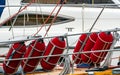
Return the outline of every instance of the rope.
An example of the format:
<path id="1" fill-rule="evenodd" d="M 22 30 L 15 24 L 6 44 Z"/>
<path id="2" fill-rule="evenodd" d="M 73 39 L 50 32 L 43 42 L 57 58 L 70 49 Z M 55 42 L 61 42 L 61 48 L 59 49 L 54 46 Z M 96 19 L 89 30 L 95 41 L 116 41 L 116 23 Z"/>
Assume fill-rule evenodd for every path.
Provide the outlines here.
<path id="1" fill-rule="evenodd" d="M 76 57 L 72 63 L 73 64 L 77 61 L 79 57 L 78 56 L 82 53 L 80 52 L 84 52 L 82 51 L 89 37 L 90 33 L 89 34 L 85 34 L 87 35 L 85 39 L 82 43 L 82 45 L 80 49 L 79 50 L 78 54 L 77 55 L 77 59 Z M 81 58 L 81 60 L 82 60 L 82 59 Z"/>
<path id="2" fill-rule="evenodd" d="M 87 62 L 83 62 L 85 63 L 89 63 L 88 64 L 93 62 L 91 61 L 90 57 L 90 53 L 89 55 L 85 54 L 83 54 L 84 56 L 88 58 Z M 94 40 L 89 36 L 88 36 L 91 42 L 93 42 L 95 45 L 96 41 Z M 84 52 L 84 51 L 83 50 L 83 52 Z"/>
<path id="3" fill-rule="evenodd" d="M 91 32 L 96 23 L 102 14 L 105 8 L 105 6 L 104 6 L 96 19 L 89 31 L 90 32 Z M 84 41 L 80 50 L 81 52 L 82 50 L 83 49 L 86 42 L 87 42 L 87 38 L 88 39 L 90 34 L 88 35 L 87 35 L 86 39 Z M 75 61 L 77 60 L 73 61 L 74 64 Z"/>
<path id="4" fill-rule="evenodd" d="M 35 42 L 33 46 L 32 45 L 32 44 L 31 42 L 30 46 L 32 46 L 32 50 L 30 51 L 28 57 L 27 58 L 33 57 L 32 56 L 33 51 L 34 53 L 34 49 L 38 41 L 39 40 L 35 40 Z M 27 60 L 23 60 L 24 62 L 23 69 L 24 69 L 26 65 L 30 65 L 28 64 L 29 60 L 28 58 Z M 38 60 L 40 60 L 39 58 Z M 27 51 L 26 50 L 26 52 L 27 52 Z"/>
<path id="5" fill-rule="evenodd" d="M 66 47 L 63 48 L 56 45 L 51 41 L 50 42 L 51 44 L 57 48 L 61 49 L 65 49 Z"/>
<path id="6" fill-rule="evenodd" d="M 100 36 L 100 34 L 98 34 L 98 38 L 104 43 L 104 45 L 102 49 L 102 50 L 107 49 L 108 49 L 110 44 L 112 44 L 112 42 L 108 42 L 103 40 Z M 103 57 L 104 58 L 103 56 L 107 53 L 105 52 L 100 52 L 100 53 L 96 62 L 94 63 L 96 63 L 100 60 L 101 62 Z M 95 53 L 95 55 L 96 55 L 96 54 Z M 99 58 L 100 57 L 102 58 Z"/>
<path id="7" fill-rule="evenodd" d="M 7 0 L 8 6 L 9 13 L 8 11 L 9 16 L 11 16 L 10 11 L 9 5 L 9 1 Z M 10 24 L 12 24 L 12 21 L 10 21 Z"/>
<path id="8" fill-rule="evenodd" d="M 64 56 L 76 54 L 89 53 L 96 52 L 94 53 L 103 52 L 109 52 L 116 51 L 120 51 L 119 49 L 111 49 L 109 50 L 102 50 L 92 51 L 80 52 L 73 53 L 63 54 L 52 55 L 40 56 L 27 58 L 23 58 L 11 59 L 7 59 L 4 61 L 11 61 L 18 60 L 31 59 L 42 58 L 49 57 L 60 56 Z"/>
<path id="9" fill-rule="evenodd" d="M 96 62 L 94 63 L 98 63 L 98 61 L 99 61 L 103 60 L 101 59 L 105 57 L 103 57 L 105 54 L 105 52 L 100 52 L 99 56 L 98 56 L 95 54 L 98 58 Z M 108 48 L 109 44 L 105 43 L 103 48 L 101 49 L 103 50 Z"/>
<path id="10" fill-rule="evenodd" d="M 43 27 L 44 25 L 45 27 L 45 25 L 48 21 L 53 13 L 56 9 L 59 4 L 60 4 L 60 0 L 59 0 L 57 4 L 53 10 L 48 17 L 44 22 L 37 32 L 34 34 L 34 36 L 38 34 Z"/>
<path id="11" fill-rule="evenodd" d="M 96 19 L 89 31 L 90 32 L 91 32 L 93 28 L 102 14 L 105 8 L 105 6 L 104 6 Z"/>
<path id="12" fill-rule="evenodd" d="M 53 24 L 57 17 L 57 16 L 61 9 L 64 3 L 64 0 L 61 5 L 53 19 L 51 23 L 46 32 L 44 36 L 45 37 Z"/>
<path id="13" fill-rule="evenodd" d="M 13 67 L 9 65 L 11 63 L 9 62 L 13 62 L 9 60 L 10 61 L 7 61 L 5 60 L 12 59 L 13 55 L 16 53 L 21 54 L 25 54 L 21 52 L 18 51 L 25 45 L 23 44 L 21 44 L 16 48 L 13 47 L 14 45 L 11 46 L 11 50 L 12 48 L 13 50 L 12 54 L 8 57 L 7 56 L 3 63 L 8 67 L 12 69 L 16 69 L 16 67 Z M 13 61 L 18 61 L 19 60 L 15 60 Z M 18 69 L 18 64 L 17 67 Z M 16 57 L 15 59 L 17 59 Z M 14 58 L 13 57 L 13 59 L 14 59 Z"/>
<path id="14" fill-rule="evenodd" d="M 70 58 L 68 56 L 64 56 L 65 62 L 63 68 L 64 66 L 64 68 L 59 75 L 65 75 L 70 73 Z"/>
<path id="15" fill-rule="evenodd" d="M 1 26 L 5 23 L 10 20 L 21 12 L 33 3 L 35 0 L 32 0 L 30 3 L 25 6 L 23 7 L 25 8 L 23 8 L 16 13 L 11 16 L 7 19 L 1 23 L 0 22 L 0 26 Z"/>
<path id="16" fill-rule="evenodd" d="M 51 41 L 48 43 L 51 44 L 53 46 L 51 50 L 48 55 L 56 55 L 54 54 L 53 54 L 55 49 L 56 48 L 60 48 L 58 49 L 64 50 L 65 48 L 66 47 L 62 48 L 56 45 Z M 47 63 L 51 65 L 56 65 L 58 63 L 54 63 L 56 64 L 50 62 L 49 59 L 50 61 L 50 57 L 45 58 L 43 60 Z M 46 51 L 46 50 L 45 49 L 45 51 Z M 45 53 L 45 52 L 44 51 L 44 53 Z M 61 53 L 60 52 L 60 54 L 61 54 Z"/>
<path id="17" fill-rule="evenodd" d="M 101 52 L 101 57 L 103 57 L 99 59 L 101 59 L 100 62 L 106 57 L 107 52 L 103 52 L 102 54 Z M 111 43 L 107 44 L 105 49 L 109 49 L 110 45 L 110 44 Z M 102 58 L 103 58 L 103 59 L 102 60 Z"/>
<path id="18" fill-rule="evenodd" d="M 10 11 L 9 4 L 8 0 L 7 1 L 8 5 L 9 15 L 11 17 Z M 12 28 L 12 35 L 14 39 L 14 32 Z M 10 20 L 11 27 L 14 27 L 12 25 L 12 21 Z M 16 15 L 16 17 L 17 17 L 17 16 Z M 13 21 L 13 23 L 14 23 L 14 22 Z"/>

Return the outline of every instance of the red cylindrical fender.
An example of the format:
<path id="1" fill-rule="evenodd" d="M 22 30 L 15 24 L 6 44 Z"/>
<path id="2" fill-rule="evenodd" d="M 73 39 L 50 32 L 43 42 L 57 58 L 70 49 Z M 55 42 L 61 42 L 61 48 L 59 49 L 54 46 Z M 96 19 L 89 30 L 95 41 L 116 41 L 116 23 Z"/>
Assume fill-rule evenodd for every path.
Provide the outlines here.
<path id="1" fill-rule="evenodd" d="M 43 55 L 43 56 L 47 56 L 52 55 L 62 54 L 66 46 L 65 43 L 66 45 L 64 38 L 62 37 L 56 37 L 51 40 L 50 41 Z M 40 63 L 41 63 L 42 68 L 45 70 L 51 70 L 55 67 L 58 62 L 60 58 L 60 56 L 56 56 L 52 57 L 46 57 L 42 58 Z"/>
<path id="2" fill-rule="evenodd" d="M 107 49 L 109 49 L 113 41 L 113 37 L 111 33 L 109 32 L 100 32 L 97 39 L 95 44 L 93 48 L 92 47 L 92 51 L 102 50 Z M 107 53 L 108 52 L 92 52 L 90 56 L 91 60 L 95 63 L 99 63 L 103 61 Z"/>
<path id="3" fill-rule="evenodd" d="M 80 52 L 80 50 L 85 39 L 86 39 L 87 35 L 88 34 L 82 34 L 79 38 L 79 39 L 74 49 L 73 53 Z M 73 54 L 72 57 L 73 61 L 77 64 L 78 64 L 82 63 L 81 56 L 81 54 Z"/>
<path id="4" fill-rule="evenodd" d="M 20 43 L 16 43 L 12 45 L 5 59 L 5 60 L 8 59 L 13 59 L 22 58 L 26 50 L 26 46 L 25 46 L 24 42 L 18 42 Z M 6 74 L 12 74 L 16 72 L 22 60 L 15 60 L 11 61 L 4 61 L 3 66 L 3 68 Z"/>
<path id="5" fill-rule="evenodd" d="M 44 44 L 43 39 L 39 39 L 39 40 L 32 41 L 32 42 L 28 47 L 26 52 L 25 53 L 24 58 L 33 57 L 41 56 L 42 55 L 44 50 L 45 50 L 45 42 Z M 30 72 L 34 71 L 34 70 L 38 64 L 40 60 L 40 58 L 36 58 L 34 59 L 27 59 L 23 60 L 21 64 L 24 72 Z"/>
<path id="6" fill-rule="evenodd" d="M 98 36 L 97 33 L 91 33 L 85 45 L 83 50 L 82 51 L 82 52 L 91 51 L 91 50 L 95 43 Z M 84 63 L 92 63 L 90 59 L 90 54 L 92 53 L 83 53 L 82 55 L 81 53 L 81 58 Z"/>

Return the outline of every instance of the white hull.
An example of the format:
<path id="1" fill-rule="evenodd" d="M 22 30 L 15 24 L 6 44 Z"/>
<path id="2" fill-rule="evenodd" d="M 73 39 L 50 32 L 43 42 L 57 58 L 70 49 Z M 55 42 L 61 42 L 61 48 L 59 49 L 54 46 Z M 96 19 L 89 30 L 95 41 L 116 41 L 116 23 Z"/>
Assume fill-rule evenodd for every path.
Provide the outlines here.
<path id="1" fill-rule="evenodd" d="M 63 6 L 58 16 L 66 16 L 74 18 L 75 20 L 70 22 L 62 23 L 57 24 L 52 26 L 49 31 L 47 36 L 56 36 L 68 34 L 80 33 L 84 32 L 88 32 L 94 23 L 100 13 L 103 8 L 98 8 L 84 7 L 84 9 L 81 7 L 77 7 Z M 105 8 L 95 25 L 92 30 L 93 31 L 99 31 L 112 29 L 116 28 L 120 28 L 120 9 L 118 8 Z M 25 36 L 34 35 L 40 27 L 41 26 L 37 26 L 33 27 L 34 26 L 23 27 L 23 26 L 19 28 L 19 27 L 12 28 L 12 29 L 10 32 L 9 29 L 10 27 L 3 26 L 0 28 L 0 32 L 1 38 L 0 36 L 0 41 L 5 41 L 10 39 L 14 37 Z M 37 12 L 47 13 L 50 14 L 54 8 L 55 6 L 56 5 L 46 6 L 42 5 L 39 7 L 29 7 L 21 13 L 27 12 L 28 13 L 36 13 L 36 8 L 37 10 Z M 12 15 L 16 13 L 19 9 L 18 7 L 11 8 L 9 9 L 6 7 L 1 17 L 0 23 L 1 23 L 5 20 L 10 16 L 8 12 L 11 10 L 10 13 Z M 69 41 L 69 45 L 75 45 L 75 44 L 78 39 L 78 35 L 75 39 L 75 37 L 69 38 L 70 42 Z M 38 35 L 40 35 L 44 36 L 48 27 L 48 26 L 44 27 L 43 27 L 41 31 L 40 31 Z M 73 28 L 72 31 L 69 32 L 67 28 Z M 118 65 L 114 63 L 113 63 L 111 64 Z M 54 14 L 56 13 L 55 11 Z M 40 9 L 41 7 L 41 11 Z"/>
<path id="2" fill-rule="evenodd" d="M 63 6 L 59 14 L 61 17 L 61 15 L 64 16 L 69 16 L 74 18 L 75 20 L 70 22 L 57 24 L 58 25 L 52 25 L 52 27 L 50 29 L 48 33 L 48 36 L 61 35 L 63 35 L 67 33 L 69 34 L 70 33 L 75 33 L 88 32 L 92 26 L 96 19 L 100 13 L 102 9 L 103 8 L 93 8 L 85 7 L 84 9 L 81 7 L 75 7 Z M 92 30 L 93 31 L 98 31 L 107 30 L 115 28 L 119 28 L 120 26 L 120 20 L 119 22 L 120 16 L 120 9 L 110 8 L 105 8 L 95 25 Z M 17 27 L 13 28 L 13 32 L 12 29 L 10 32 L 9 29 L 11 27 L 8 27 L 2 26 L 0 30 L 0 35 L 2 35 L 2 37 L 0 37 L 0 39 L 1 41 L 10 39 L 14 34 L 15 38 L 16 36 L 27 35 L 31 35 L 35 34 L 40 27 L 40 25 L 38 26 L 34 26 L 36 27 L 30 26 L 24 28 L 24 26 L 20 27 L 21 28 Z M 50 7 L 45 6 L 41 6 L 42 13 L 48 13 L 50 14 L 55 6 L 48 6 Z M 35 13 L 36 11 L 36 7 L 28 7 L 27 9 L 22 12 L 22 13 L 26 12 L 31 13 Z M 7 8 L 5 8 L 3 13 L 1 17 L 1 21 L 6 19 L 7 18 L 9 17 L 5 16 L 3 15 L 9 15 L 8 12 Z M 40 35 L 44 36 L 45 32 L 46 32 L 47 26 L 45 27 L 43 27 L 41 31 L 40 31 L 38 35 Z M 73 28 L 72 31 L 68 32 L 68 29 L 65 28 Z M 12 11 L 9 13 L 13 14 L 17 12 Z M 41 11 L 39 9 L 41 8 L 37 8 L 38 10 L 37 12 Z"/>

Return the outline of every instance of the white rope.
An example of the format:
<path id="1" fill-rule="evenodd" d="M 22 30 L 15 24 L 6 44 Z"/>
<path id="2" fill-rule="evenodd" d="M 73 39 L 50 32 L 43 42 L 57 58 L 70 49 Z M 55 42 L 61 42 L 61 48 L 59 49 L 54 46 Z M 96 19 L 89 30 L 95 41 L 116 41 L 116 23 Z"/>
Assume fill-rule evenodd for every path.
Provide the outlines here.
<path id="1" fill-rule="evenodd" d="M 64 56 L 65 61 L 64 64 L 63 68 L 64 66 L 64 68 L 59 75 L 64 75 L 69 74 L 71 70 L 70 69 L 71 65 L 70 67 L 70 62 L 71 64 L 69 57 L 68 56 Z"/>
<path id="2" fill-rule="evenodd" d="M 43 50 L 39 50 L 33 46 L 31 45 L 30 45 L 32 48 L 33 49 L 40 53 L 43 53 L 45 51 Z"/>
<path id="3" fill-rule="evenodd" d="M 98 34 L 98 38 L 104 43 L 111 43 L 113 42 L 108 42 L 104 40 L 100 37 L 100 34 Z"/>
<path id="4" fill-rule="evenodd" d="M 46 62 L 46 63 L 50 65 L 54 65 L 54 66 L 58 64 L 56 62 L 55 64 L 48 61 L 44 58 L 42 60 Z"/>
<path id="5" fill-rule="evenodd" d="M 25 60 L 23 67 L 23 70 L 28 63 L 29 61 L 29 59 L 26 59 L 28 60 Z M 27 58 L 29 58 L 30 58 L 32 54 L 34 51 L 33 47 L 30 53 L 29 51 L 29 54 Z M 38 41 L 39 40 L 35 40 L 35 42 L 33 46 L 34 47 L 35 47 Z M 30 45 L 32 45 L 31 43 Z"/>
<path id="6" fill-rule="evenodd" d="M 95 41 L 89 36 L 90 41 L 93 41 L 91 42 L 96 43 L 96 41 Z"/>
<path id="7" fill-rule="evenodd" d="M 64 50 L 66 47 L 66 46 L 63 48 L 56 45 L 51 41 L 50 42 L 51 44 L 57 48 L 62 49 Z"/>
<path id="8" fill-rule="evenodd" d="M 77 40 L 81 42 L 80 45 L 81 43 L 81 48 L 80 48 L 76 58 L 73 60 L 73 64 L 78 60 L 80 53 L 80 51 L 81 53 L 85 45 L 89 35 L 87 35 L 84 41 L 79 40 Z M 81 37 L 81 36 L 80 35 L 80 37 Z M 80 38 L 79 37 L 79 39 L 80 39 Z"/>
<path id="9" fill-rule="evenodd" d="M 8 11 L 9 14 L 9 17 L 11 17 L 10 9 L 9 2 L 8 0 L 7 0 L 8 6 L 9 13 Z M 12 27 L 12 35 L 14 39 L 14 34 L 13 25 Z M 10 23 L 12 26 L 12 21 L 10 19 Z"/>
<path id="10" fill-rule="evenodd" d="M 27 58 L 22 58 L 12 59 L 8 59 L 4 61 L 11 61 L 18 60 L 31 59 L 42 58 L 49 57 L 62 56 L 70 55 L 77 54 L 89 53 L 96 52 L 94 53 L 101 52 L 107 52 L 120 51 L 120 49 L 112 49 L 108 50 L 102 50 L 92 51 L 80 52 L 73 53 L 63 54 L 50 55 L 44 56 L 31 57 Z M 4 60 L 2 59 L 0 59 L 0 60 Z"/>

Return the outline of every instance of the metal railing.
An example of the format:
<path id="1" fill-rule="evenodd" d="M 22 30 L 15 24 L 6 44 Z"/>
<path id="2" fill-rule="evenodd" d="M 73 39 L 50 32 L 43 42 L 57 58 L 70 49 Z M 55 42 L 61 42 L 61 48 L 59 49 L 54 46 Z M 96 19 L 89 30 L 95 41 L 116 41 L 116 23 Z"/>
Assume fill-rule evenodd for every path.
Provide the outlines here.
<path id="1" fill-rule="evenodd" d="M 51 57 L 60 56 L 64 58 L 65 62 L 64 63 L 64 68 L 60 74 L 63 75 L 68 74 L 66 73 L 74 72 L 72 70 L 73 66 L 72 68 L 70 65 L 72 61 L 70 59 L 70 55 L 77 54 L 90 53 L 95 52 L 93 53 L 98 52 L 108 52 L 109 54 L 110 55 L 108 55 L 106 60 L 104 64 L 104 66 L 108 65 L 111 58 L 111 54 L 110 53 L 114 52 L 115 51 L 120 51 L 119 49 L 113 49 L 116 42 L 120 39 L 120 35 L 118 33 L 120 30 L 120 28 L 115 28 L 117 29 L 113 29 L 104 31 L 105 32 L 113 32 L 114 37 L 115 41 L 112 45 L 110 50 L 104 50 L 90 51 L 83 52 L 69 53 L 69 50 L 70 52 L 68 41 L 69 43 L 68 38 L 68 37 L 75 36 L 83 34 L 90 34 L 93 32 L 83 33 L 74 34 L 66 35 L 68 34 L 64 35 L 60 35 L 66 39 L 66 46 L 67 52 L 66 52 L 63 54 L 52 55 L 42 56 L 32 57 L 24 58 L 10 59 L 6 59 L 5 61 L 12 61 L 17 60 L 32 59 L 40 58 Z M 43 37 L 30 36 L 32 37 L 27 37 L 27 38 L 23 40 L 7 41 L 0 42 L 0 44 L 6 43 L 7 44 L 11 44 L 17 42 L 26 41 L 33 40 L 37 39 L 35 40 L 42 38 L 43 39 L 47 39 L 51 38 L 56 37 L 56 36 L 41 38 Z M 4 61 L 5 60 L 1 59 L 2 60 Z M 74 65 L 74 63 L 71 64 Z M 95 32 L 98 33 L 100 32 Z"/>

